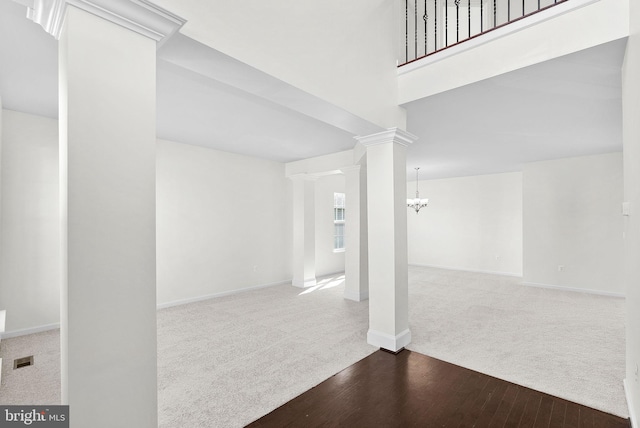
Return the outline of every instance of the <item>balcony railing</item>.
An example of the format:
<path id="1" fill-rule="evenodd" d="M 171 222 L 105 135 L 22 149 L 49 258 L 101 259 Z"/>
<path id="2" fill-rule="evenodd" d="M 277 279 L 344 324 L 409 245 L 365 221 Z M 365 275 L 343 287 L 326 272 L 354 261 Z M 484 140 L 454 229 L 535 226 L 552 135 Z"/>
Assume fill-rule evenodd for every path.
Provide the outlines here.
<path id="1" fill-rule="evenodd" d="M 399 65 L 402 66 L 499 28 L 569 0 L 404 0 L 404 48 L 400 54 Z"/>

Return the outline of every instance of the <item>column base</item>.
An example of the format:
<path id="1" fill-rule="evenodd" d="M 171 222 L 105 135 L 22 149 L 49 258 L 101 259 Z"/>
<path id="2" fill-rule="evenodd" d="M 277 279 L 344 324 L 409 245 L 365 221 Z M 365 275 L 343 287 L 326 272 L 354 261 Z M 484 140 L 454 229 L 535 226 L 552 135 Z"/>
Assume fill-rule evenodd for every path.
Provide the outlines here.
<path id="1" fill-rule="evenodd" d="M 359 291 L 361 292 L 355 291 L 345 290 L 344 293 L 344 298 L 350 300 L 356 301 L 358 302 L 366 300 L 368 300 L 369 296 L 368 290 L 366 291 Z"/>
<path id="2" fill-rule="evenodd" d="M 370 329 L 368 330 L 367 337 L 367 343 L 377 347 L 385 349 L 394 352 L 396 352 L 405 347 L 411 342 L 411 333 L 409 329 L 407 329 L 400 333 L 394 336 Z"/>
<path id="3" fill-rule="evenodd" d="M 317 281 L 315 277 L 311 278 L 308 278 L 303 280 L 295 279 L 292 281 L 292 285 L 299 288 L 306 288 L 311 287 L 317 285 Z"/>

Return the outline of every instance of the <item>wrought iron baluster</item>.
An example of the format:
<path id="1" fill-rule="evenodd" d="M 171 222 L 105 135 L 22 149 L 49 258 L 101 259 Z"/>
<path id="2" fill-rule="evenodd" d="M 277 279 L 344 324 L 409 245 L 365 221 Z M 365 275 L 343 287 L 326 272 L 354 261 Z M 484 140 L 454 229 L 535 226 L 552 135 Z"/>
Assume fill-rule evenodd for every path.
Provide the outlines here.
<path id="1" fill-rule="evenodd" d="M 538 0 L 537 4 L 538 8 L 539 11 L 541 7 L 541 3 L 540 0 Z"/>
<path id="2" fill-rule="evenodd" d="M 496 0 L 493 0 L 493 15 L 494 29 L 497 25 L 496 16 L 497 15 Z"/>
<path id="3" fill-rule="evenodd" d="M 426 57 L 428 49 L 427 28 L 427 22 L 428 18 L 427 9 L 427 0 L 424 0 L 424 13 L 423 17 L 424 23 L 424 39 L 425 49 L 424 53 Z"/>
<path id="4" fill-rule="evenodd" d="M 445 42 L 444 47 L 448 46 L 448 0 L 445 0 L 445 27 L 444 31 L 445 35 Z"/>
<path id="5" fill-rule="evenodd" d="M 459 42 L 459 8 L 460 0 L 454 0 L 454 3 L 456 7 L 456 42 Z"/>
<path id="6" fill-rule="evenodd" d="M 522 16 L 526 15 L 525 14 L 525 0 L 522 0 Z"/>
<path id="7" fill-rule="evenodd" d="M 418 56 L 418 36 L 417 15 L 417 5 L 418 1 L 414 0 L 414 50 L 415 54 L 414 59 L 419 57 Z"/>
<path id="8" fill-rule="evenodd" d="M 471 0 L 468 0 L 468 36 L 470 39 L 471 35 Z"/>
<path id="9" fill-rule="evenodd" d="M 438 41 L 437 32 L 438 28 L 437 21 L 438 14 L 437 5 L 438 0 L 434 0 L 434 51 L 438 51 L 438 47 L 437 43 Z"/>
<path id="10" fill-rule="evenodd" d="M 510 22 L 510 4 L 511 0 L 507 0 L 508 5 L 507 12 L 507 22 Z"/>
<path id="11" fill-rule="evenodd" d="M 408 45 L 408 0 L 405 0 L 405 62 L 409 62 L 408 54 L 408 50 L 409 46 Z"/>
<path id="12" fill-rule="evenodd" d="M 483 14 L 483 10 L 484 0 L 480 0 L 480 33 L 484 32 L 483 31 L 483 19 L 484 21 Z"/>

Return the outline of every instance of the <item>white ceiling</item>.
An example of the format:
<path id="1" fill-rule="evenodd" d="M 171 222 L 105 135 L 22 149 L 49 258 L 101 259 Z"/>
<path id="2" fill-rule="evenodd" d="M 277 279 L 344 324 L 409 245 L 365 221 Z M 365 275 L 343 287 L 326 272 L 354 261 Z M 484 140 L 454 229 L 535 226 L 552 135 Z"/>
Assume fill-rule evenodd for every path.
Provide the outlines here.
<path id="1" fill-rule="evenodd" d="M 621 67 L 627 40 L 619 40 L 463 87 L 406 104 L 408 116 L 407 129 L 420 138 L 408 148 L 408 171 L 420 166 L 420 178 L 439 178 L 521 170 L 524 163 L 559 158 L 622 151 Z"/>
<path id="2" fill-rule="evenodd" d="M 421 178 L 437 178 L 520 170 L 525 162 L 616 151 L 622 150 L 621 125 L 621 71 L 625 42 L 618 41 L 406 104 L 409 131 L 420 138 L 408 150 L 408 176 L 413 179 L 413 167 L 421 166 Z M 380 128 L 358 117 L 178 34 L 158 51 L 157 96 L 157 133 L 160 138 L 284 162 L 351 149 L 354 144 L 353 136 L 378 132 Z M 4 108 L 57 118 L 57 42 L 37 25 L 26 19 L 24 6 L 10 1 L 0 1 L 0 92 Z"/>

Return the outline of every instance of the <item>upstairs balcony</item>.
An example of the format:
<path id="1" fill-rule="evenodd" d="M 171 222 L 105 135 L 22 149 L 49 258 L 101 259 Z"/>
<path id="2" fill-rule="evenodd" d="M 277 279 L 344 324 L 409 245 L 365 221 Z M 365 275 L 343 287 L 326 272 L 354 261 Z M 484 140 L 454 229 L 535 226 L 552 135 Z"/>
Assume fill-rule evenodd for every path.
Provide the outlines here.
<path id="1" fill-rule="evenodd" d="M 408 64 L 483 35 L 508 25 L 532 16 L 566 2 L 569 0 L 404 0 L 402 45 L 399 57 L 399 67 Z"/>
<path id="2" fill-rule="evenodd" d="M 450 90 L 617 40 L 625 39 L 629 33 L 629 0 L 400 0 L 400 22 L 398 48 L 398 103 L 402 106 L 417 100 Z"/>

